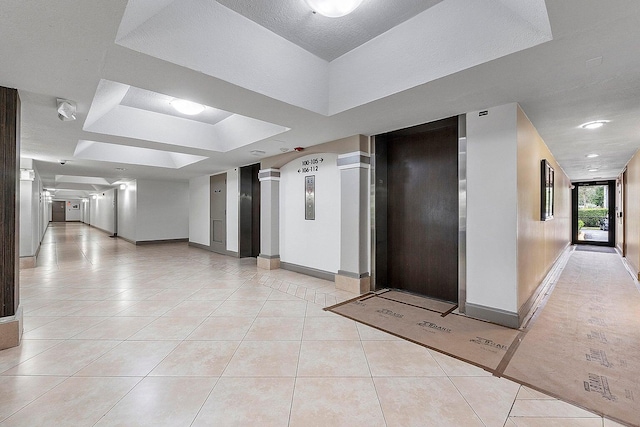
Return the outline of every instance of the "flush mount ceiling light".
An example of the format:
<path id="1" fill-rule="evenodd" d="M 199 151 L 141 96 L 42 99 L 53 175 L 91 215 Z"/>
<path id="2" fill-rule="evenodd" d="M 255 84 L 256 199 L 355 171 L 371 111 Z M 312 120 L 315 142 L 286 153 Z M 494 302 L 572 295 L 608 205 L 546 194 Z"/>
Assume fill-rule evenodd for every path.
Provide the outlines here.
<path id="1" fill-rule="evenodd" d="M 585 123 L 581 125 L 580 124 L 580 128 L 591 130 L 597 129 L 603 126 L 605 126 L 603 125 L 610 122 L 607 120 L 596 120 L 598 121 L 593 121 Z"/>
<path id="2" fill-rule="evenodd" d="M 599 155 L 595 153 L 590 153 L 592 154 L 588 154 L 584 157 L 590 158 L 594 158 L 599 157 Z"/>
<path id="3" fill-rule="evenodd" d="M 596 172 L 600 169 L 594 168 L 592 168 L 587 170 L 590 172 Z"/>
<path id="4" fill-rule="evenodd" d="M 126 190 L 128 186 L 126 185 L 128 184 L 123 184 L 125 183 L 121 184 L 120 184 L 119 188 L 121 189 L 119 190 Z"/>
<path id="5" fill-rule="evenodd" d="M 179 112 L 186 115 L 196 115 L 202 113 L 206 108 L 204 105 L 185 100 L 176 98 L 170 101 L 170 105 Z"/>
<path id="6" fill-rule="evenodd" d="M 362 2 L 362 0 L 305 0 L 305 1 L 313 11 L 327 17 L 334 18 L 345 16 L 354 11 Z"/>
<path id="7" fill-rule="evenodd" d="M 262 150 L 251 150 L 250 153 L 251 155 L 256 156 L 261 156 L 265 154 L 266 154 L 266 152 Z"/>

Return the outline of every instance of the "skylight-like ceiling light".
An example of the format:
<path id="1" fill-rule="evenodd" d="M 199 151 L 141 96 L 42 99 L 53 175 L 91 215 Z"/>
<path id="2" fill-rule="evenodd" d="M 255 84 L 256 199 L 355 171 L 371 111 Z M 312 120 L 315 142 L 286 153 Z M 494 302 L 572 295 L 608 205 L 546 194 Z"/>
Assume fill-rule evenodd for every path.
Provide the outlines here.
<path id="1" fill-rule="evenodd" d="M 605 124 L 609 122 L 608 120 L 597 120 L 599 121 L 594 121 L 585 123 L 579 126 L 581 127 L 581 128 L 590 130 L 597 129 L 601 127 Z"/>
<path id="2" fill-rule="evenodd" d="M 179 112 L 186 115 L 196 115 L 201 113 L 205 110 L 205 106 L 200 104 L 185 100 L 176 98 L 170 101 L 171 106 Z"/>
<path id="3" fill-rule="evenodd" d="M 310 6 L 313 11 L 325 16 L 333 18 L 341 17 L 347 15 L 355 10 L 362 2 L 362 0 L 304 0 Z"/>

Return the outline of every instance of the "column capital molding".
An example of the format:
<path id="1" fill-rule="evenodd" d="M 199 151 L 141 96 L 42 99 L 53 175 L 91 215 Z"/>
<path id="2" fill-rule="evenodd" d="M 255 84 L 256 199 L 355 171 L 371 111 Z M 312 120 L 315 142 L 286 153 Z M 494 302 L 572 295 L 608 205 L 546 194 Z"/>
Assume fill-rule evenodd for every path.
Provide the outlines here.
<path id="1" fill-rule="evenodd" d="M 258 177 L 259 181 L 279 181 L 280 179 L 280 170 L 278 169 L 273 168 L 270 168 L 266 169 L 261 169 L 258 174 Z"/>
<path id="2" fill-rule="evenodd" d="M 366 169 L 370 168 L 371 158 L 369 154 L 365 152 L 361 151 L 347 153 L 339 155 L 337 161 L 337 165 L 340 170 L 346 169 L 361 168 Z"/>

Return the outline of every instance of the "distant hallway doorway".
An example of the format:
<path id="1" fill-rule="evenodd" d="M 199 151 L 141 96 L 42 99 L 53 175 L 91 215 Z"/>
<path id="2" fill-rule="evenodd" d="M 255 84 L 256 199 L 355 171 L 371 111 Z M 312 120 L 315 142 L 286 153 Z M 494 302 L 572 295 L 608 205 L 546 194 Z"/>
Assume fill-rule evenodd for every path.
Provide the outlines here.
<path id="1" fill-rule="evenodd" d="M 573 199 L 573 244 L 587 244 L 613 247 L 615 243 L 615 214 L 616 210 L 615 199 L 615 181 L 592 181 L 575 183 L 572 195 Z"/>
<path id="2" fill-rule="evenodd" d="M 65 222 L 66 220 L 66 212 L 65 201 L 53 201 L 52 204 L 52 217 L 51 221 L 54 222 Z"/>

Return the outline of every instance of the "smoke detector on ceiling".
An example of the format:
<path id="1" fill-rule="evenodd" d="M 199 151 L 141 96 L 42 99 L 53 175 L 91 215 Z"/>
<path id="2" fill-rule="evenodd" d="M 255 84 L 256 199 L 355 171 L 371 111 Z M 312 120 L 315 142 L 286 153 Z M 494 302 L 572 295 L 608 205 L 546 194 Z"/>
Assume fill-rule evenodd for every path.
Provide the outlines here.
<path id="1" fill-rule="evenodd" d="M 76 120 L 76 107 L 77 107 L 75 102 L 70 100 L 57 98 L 57 108 L 58 118 L 62 121 L 71 121 Z"/>

